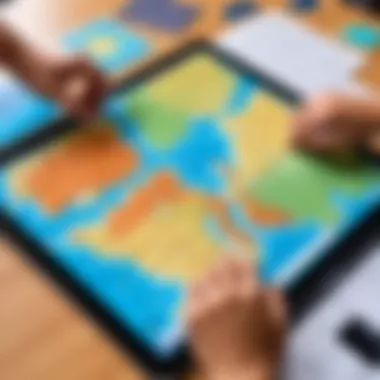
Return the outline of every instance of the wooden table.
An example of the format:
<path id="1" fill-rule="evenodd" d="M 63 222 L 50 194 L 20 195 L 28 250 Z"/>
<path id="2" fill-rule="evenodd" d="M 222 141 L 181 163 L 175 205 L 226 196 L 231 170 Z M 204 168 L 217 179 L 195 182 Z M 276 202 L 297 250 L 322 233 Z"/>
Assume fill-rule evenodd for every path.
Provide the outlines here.
<path id="1" fill-rule="evenodd" d="M 146 374 L 114 346 L 106 336 L 84 318 L 49 282 L 15 254 L 15 250 L 4 241 L 1 243 L 0 264 L 0 380 L 134 380 L 146 378 Z M 95 17 L 113 13 L 124 1 L 120 0 L 17 0 L 5 13 L 8 19 L 29 35 L 32 40 L 40 42 L 44 46 L 55 49 L 61 36 L 67 31 Z M 189 2 L 198 2 L 203 8 L 202 16 L 182 37 L 160 34 L 141 29 L 141 32 L 157 43 L 157 54 L 161 54 L 198 36 L 212 36 L 226 27 L 221 18 L 221 9 L 228 0 L 185 0 Z M 322 32 L 331 35 L 337 34 L 347 23 L 365 21 L 371 24 L 380 21 L 344 5 L 339 0 L 322 0 L 319 9 L 310 14 L 298 15 Z M 369 85 L 380 86 L 380 49 L 370 54 L 367 64 L 357 74 L 359 79 Z M 282 7 L 291 0 L 261 0 L 263 7 Z"/>

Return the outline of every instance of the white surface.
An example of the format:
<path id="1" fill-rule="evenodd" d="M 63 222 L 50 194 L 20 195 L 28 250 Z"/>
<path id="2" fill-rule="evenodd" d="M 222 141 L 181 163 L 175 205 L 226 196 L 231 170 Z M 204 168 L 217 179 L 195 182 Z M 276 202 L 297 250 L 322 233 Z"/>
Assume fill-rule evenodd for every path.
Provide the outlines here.
<path id="1" fill-rule="evenodd" d="M 380 242 L 368 256 L 366 260 L 344 280 L 341 286 L 336 289 L 325 302 L 320 305 L 296 330 L 290 338 L 285 365 L 284 380 L 369 380 L 380 379 L 380 368 L 371 368 L 354 353 L 350 352 L 340 341 L 338 335 L 342 326 L 352 318 L 361 317 L 380 331 Z"/>
<path id="2" fill-rule="evenodd" d="M 246 63 L 251 64 L 263 70 L 277 80 L 304 95 L 308 95 L 323 90 L 344 88 L 352 86 L 351 76 L 365 61 L 364 53 L 352 49 L 335 40 L 325 37 L 312 29 L 298 22 L 289 16 L 276 12 L 270 12 L 254 18 L 224 33 L 216 40 L 216 44 Z"/>

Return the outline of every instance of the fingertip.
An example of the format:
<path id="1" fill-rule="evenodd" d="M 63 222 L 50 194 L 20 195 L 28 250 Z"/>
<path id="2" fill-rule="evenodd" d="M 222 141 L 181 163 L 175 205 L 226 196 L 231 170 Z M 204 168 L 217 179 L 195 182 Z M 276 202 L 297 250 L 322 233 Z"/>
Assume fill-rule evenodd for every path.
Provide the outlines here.
<path id="1" fill-rule="evenodd" d="M 265 290 L 266 299 L 270 314 L 277 325 L 282 326 L 286 325 L 288 322 L 288 305 L 286 297 L 284 293 L 280 290 L 276 288 L 269 288 Z"/>

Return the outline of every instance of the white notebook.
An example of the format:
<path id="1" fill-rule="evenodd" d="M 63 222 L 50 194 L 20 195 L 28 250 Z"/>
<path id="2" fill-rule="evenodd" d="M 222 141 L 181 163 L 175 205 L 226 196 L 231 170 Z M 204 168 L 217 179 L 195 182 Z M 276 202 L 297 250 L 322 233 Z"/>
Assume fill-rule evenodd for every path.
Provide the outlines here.
<path id="1" fill-rule="evenodd" d="M 307 95 L 324 90 L 344 88 L 351 84 L 353 74 L 364 62 L 366 57 L 364 53 L 351 48 L 338 41 L 324 36 L 311 28 L 284 14 L 276 12 L 270 12 L 254 18 L 222 34 L 216 41 L 217 45 L 245 62 L 263 70 L 277 80 L 303 95 Z"/>

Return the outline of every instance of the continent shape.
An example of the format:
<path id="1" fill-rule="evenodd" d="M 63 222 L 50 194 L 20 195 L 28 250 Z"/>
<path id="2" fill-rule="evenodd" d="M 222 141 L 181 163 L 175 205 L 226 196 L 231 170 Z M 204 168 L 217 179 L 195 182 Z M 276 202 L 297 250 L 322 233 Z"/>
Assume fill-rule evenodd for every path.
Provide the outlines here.
<path id="1" fill-rule="evenodd" d="M 150 143 L 152 147 L 159 149 L 168 149 L 174 146 L 183 136 L 189 123 L 190 114 L 182 110 L 178 109 L 156 100 L 150 98 L 145 90 L 141 90 L 127 98 L 124 107 L 128 117 L 136 124 L 138 129 L 143 135 L 146 140 Z"/>
<path id="2" fill-rule="evenodd" d="M 138 158 L 135 152 L 121 141 L 114 129 L 104 122 L 100 122 L 97 124 L 89 125 L 74 132 L 70 137 L 52 145 L 29 159 L 24 163 L 11 170 L 11 181 L 13 190 L 21 197 L 34 198 L 47 213 L 58 213 L 73 203 L 82 202 L 93 196 L 98 192 L 129 176 L 138 167 Z"/>
<path id="3" fill-rule="evenodd" d="M 289 124 L 291 114 L 289 108 L 271 95 L 264 92 L 259 92 L 254 94 L 251 101 L 242 113 L 235 117 L 229 119 L 226 123 L 226 129 L 231 137 L 236 157 L 236 163 L 231 174 L 234 177 L 231 179 L 236 191 L 240 192 L 249 185 L 252 181 L 260 176 L 265 170 L 282 156 L 286 151 L 288 147 L 289 133 Z"/>
<path id="4" fill-rule="evenodd" d="M 355 197 L 360 197 L 363 193 L 380 184 L 380 175 L 375 169 L 364 166 L 360 163 L 348 162 L 345 167 L 343 162 L 335 165 L 330 161 L 325 161 L 318 158 L 304 155 L 300 153 L 289 152 L 266 172 L 261 178 L 252 185 L 250 192 L 253 197 L 264 204 L 270 205 L 278 208 L 289 214 L 292 218 L 300 220 L 311 220 L 316 221 L 322 225 L 332 225 L 338 223 L 343 215 L 338 206 L 333 200 L 335 195 L 340 194 Z"/>
<path id="5" fill-rule="evenodd" d="M 159 100 L 164 104 L 170 104 L 171 107 L 184 110 L 193 114 L 206 114 L 215 113 L 221 110 L 228 100 L 236 79 L 232 73 L 219 64 L 214 62 L 206 55 L 198 55 L 195 57 L 191 58 L 185 63 L 179 65 L 171 69 L 169 73 L 162 75 L 158 78 L 152 81 L 146 89 L 148 96 L 153 99 Z"/>
<path id="6" fill-rule="evenodd" d="M 77 244 L 91 248 L 95 254 L 111 257 L 123 257 L 139 263 L 143 269 L 162 278 L 186 282 L 200 275 L 212 265 L 218 259 L 222 246 L 208 234 L 205 226 L 208 215 L 209 201 L 207 196 L 179 187 L 179 183 L 167 176 L 158 179 L 156 178 L 143 189 L 143 195 L 136 193 L 117 210 L 111 211 L 104 221 L 77 230 L 72 233 L 72 240 Z M 157 190 L 157 183 L 161 184 Z"/>
<path id="7" fill-rule="evenodd" d="M 114 53 L 117 50 L 118 46 L 116 41 L 111 37 L 105 37 L 107 36 L 103 37 L 100 37 L 89 42 L 85 49 L 90 55 L 99 56 L 107 56 Z"/>
<path id="8" fill-rule="evenodd" d="M 115 18 L 102 18 L 91 20 L 88 24 L 82 25 L 77 29 L 70 32 L 64 37 L 63 44 L 67 50 L 77 53 L 84 53 L 88 55 L 93 59 L 94 63 L 102 69 L 112 74 L 121 70 L 124 70 L 135 63 L 145 58 L 150 52 L 152 47 L 149 41 L 142 36 L 127 28 L 125 24 Z"/>

